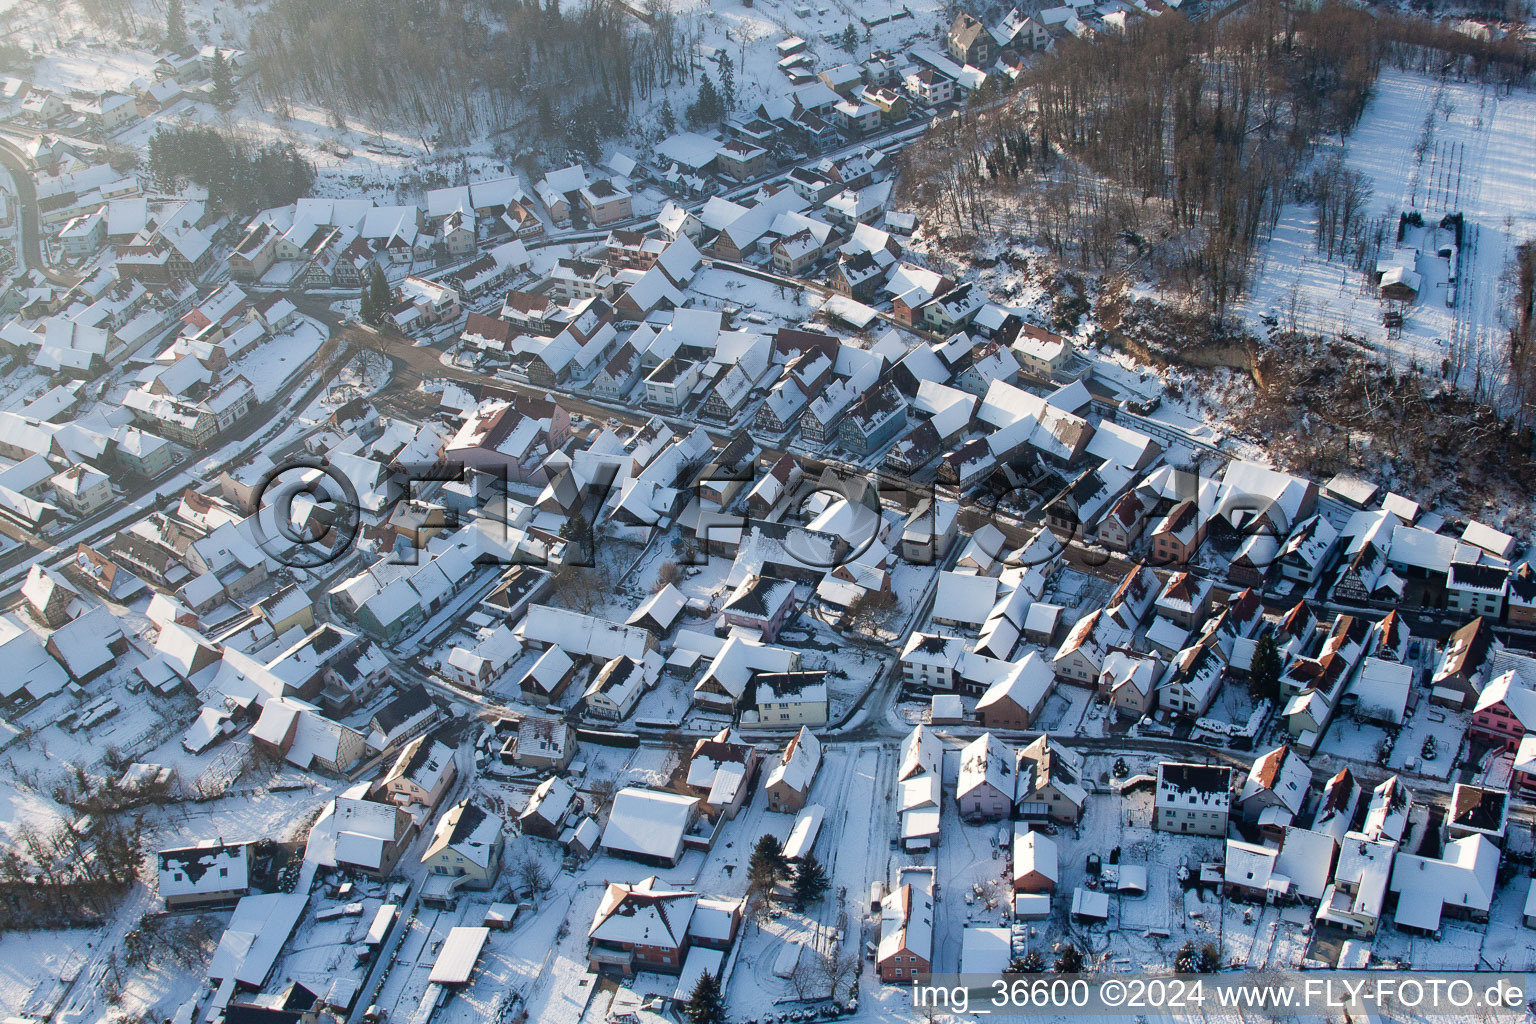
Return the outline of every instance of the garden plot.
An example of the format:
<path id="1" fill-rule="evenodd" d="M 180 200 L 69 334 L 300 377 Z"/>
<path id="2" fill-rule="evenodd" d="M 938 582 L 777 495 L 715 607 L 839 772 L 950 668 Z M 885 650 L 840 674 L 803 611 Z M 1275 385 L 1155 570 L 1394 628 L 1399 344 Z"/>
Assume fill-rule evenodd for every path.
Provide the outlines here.
<path id="1" fill-rule="evenodd" d="M 1399 213 L 1417 209 L 1428 224 L 1460 211 L 1465 221 L 1454 305 L 1447 305 L 1447 283 L 1433 253 L 1422 254 L 1423 287 L 1416 301 L 1406 305 L 1401 333 L 1390 331 L 1382 319 L 1385 308 L 1369 275 L 1337 257 L 1330 261 L 1317 247 L 1317 214 L 1314 206 L 1293 204 L 1283 208 L 1274 236 L 1263 253 L 1244 312 L 1254 319 L 1270 314 L 1285 328 L 1293 316 L 1299 329 L 1358 338 L 1404 369 L 1411 362 L 1436 375 L 1447 358 L 1458 363 L 1458 384 L 1469 389 L 1501 375 L 1505 330 L 1500 318 L 1509 298 L 1503 275 L 1517 245 L 1536 237 L 1536 209 L 1529 200 L 1536 191 L 1536 95 L 1523 90 L 1506 95 L 1474 82 L 1443 82 L 1424 76 L 1384 68 L 1367 111 L 1345 145 L 1347 166 L 1365 175 L 1373 189 L 1364 215 L 1385 225 L 1381 259 L 1393 260 Z"/>

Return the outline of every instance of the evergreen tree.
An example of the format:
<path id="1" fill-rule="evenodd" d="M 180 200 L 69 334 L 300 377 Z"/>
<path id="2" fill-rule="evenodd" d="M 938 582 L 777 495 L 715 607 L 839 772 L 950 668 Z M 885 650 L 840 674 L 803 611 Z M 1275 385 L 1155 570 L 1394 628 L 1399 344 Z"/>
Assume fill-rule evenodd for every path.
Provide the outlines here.
<path id="1" fill-rule="evenodd" d="M 167 48 L 173 52 L 180 53 L 186 49 L 188 44 L 187 28 L 185 18 L 183 0 L 169 0 L 166 10 L 166 18 L 165 41 Z"/>
<path id="2" fill-rule="evenodd" d="M 1072 974 L 1080 972 L 1084 963 L 1084 958 L 1082 953 L 1074 944 L 1068 943 L 1059 948 L 1054 968 L 1057 973 Z"/>
<path id="3" fill-rule="evenodd" d="M 813 855 L 807 855 L 800 861 L 795 870 L 793 885 L 793 904 L 795 909 L 803 911 L 810 905 L 820 900 L 829 887 L 829 880 L 824 869 Z"/>
<path id="4" fill-rule="evenodd" d="M 1220 952 L 1214 943 L 1206 943 L 1201 947 L 1198 958 L 1197 967 L 1200 973 L 1214 973 L 1220 970 L 1221 964 Z"/>
<path id="5" fill-rule="evenodd" d="M 780 841 L 770 834 L 764 834 L 756 844 L 749 863 L 749 879 L 753 887 L 765 892 L 770 890 L 788 874 L 788 863 L 784 857 Z"/>
<path id="6" fill-rule="evenodd" d="M 841 45 L 844 50 L 851 54 L 855 53 L 858 42 L 858 36 L 855 28 L 851 20 L 845 27 L 841 39 Z"/>
<path id="7" fill-rule="evenodd" d="M 719 63 L 719 68 L 721 79 L 721 91 L 724 112 L 728 112 L 735 108 L 736 90 L 736 83 L 734 63 L 728 52 L 722 52 Z"/>
<path id="8" fill-rule="evenodd" d="M 373 324 L 376 320 L 376 314 L 372 296 L 371 280 L 361 287 L 361 295 L 360 318 L 364 323 Z"/>
<path id="9" fill-rule="evenodd" d="M 225 108 L 232 106 L 235 100 L 232 69 L 222 49 L 216 47 L 212 66 L 210 72 L 213 87 L 212 94 L 216 105 Z"/>
<path id="10" fill-rule="evenodd" d="M 372 311 L 374 319 L 368 322 L 375 324 L 381 323 L 393 303 L 393 294 L 383 270 L 375 264 L 371 269 L 370 274 L 369 289 L 371 300 Z"/>
<path id="11" fill-rule="evenodd" d="M 661 124 L 664 134 L 669 136 L 675 133 L 676 129 L 676 121 L 674 113 L 669 100 L 665 100 L 660 112 Z"/>
<path id="12" fill-rule="evenodd" d="M 150 140 L 148 166 L 156 185 L 171 191 L 181 190 L 188 181 L 206 188 L 211 202 L 227 210 L 242 211 L 289 204 L 312 189 L 316 172 L 291 143 L 270 143 L 253 152 L 246 144 L 209 125 L 188 127 L 161 127 Z"/>
<path id="13" fill-rule="evenodd" d="M 706 74 L 702 76 L 697 100 L 689 109 L 689 119 L 696 127 L 717 123 L 720 119 L 723 112 L 723 104 L 716 86 L 710 77 Z"/>
<path id="14" fill-rule="evenodd" d="M 726 1007 L 718 977 L 706 970 L 700 977 L 693 989 L 684 1009 L 684 1015 L 690 1024 L 726 1024 Z"/>
<path id="15" fill-rule="evenodd" d="M 1282 665 L 1272 632 L 1265 632 L 1256 643 L 1252 662 L 1250 687 L 1253 694 L 1257 699 L 1274 701 L 1278 700 L 1280 693 L 1280 679 Z"/>
<path id="16" fill-rule="evenodd" d="M 1174 970 L 1179 973 L 1197 973 L 1199 968 L 1199 958 L 1192 941 L 1186 941 L 1176 954 L 1174 962 Z"/>
<path id="17" fill-rule="evenodd" d="M 1007 973 L 1026 974 L 1035 974 L 1044 973 L 1046 966 L 1044 956 L 1037 950 L 1031 949 L 1021 956 L 1015 957 L 1009 962 Z"/>

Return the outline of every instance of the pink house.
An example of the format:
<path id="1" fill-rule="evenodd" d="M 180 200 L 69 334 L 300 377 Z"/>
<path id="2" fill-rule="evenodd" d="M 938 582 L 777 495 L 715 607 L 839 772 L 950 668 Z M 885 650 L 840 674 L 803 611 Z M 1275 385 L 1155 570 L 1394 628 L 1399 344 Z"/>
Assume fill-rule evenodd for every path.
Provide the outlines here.
<path id="1" fill-rule="evenodd" d="M 960 769 L 956 789 L 957 804 L 961 818 L 969 822 L 1002 820 L 1011 816 L 1016 787 L 1017 759 L 1013 749 L 987 732 L 978 737 L 962 749 Z"/>
<path id="2" fill-rule="evenodd" d="M 1536 690 L 1532 690 L 1512 671 L 1507 671 L 1491 681 L 1484 687 L 1474 708 L 1468 731 L 1474 739 L 1508 749 L 1517 747 L 1525 735 L 1536 730 Z"/>
<path id="3" fill-rule="evenodd" d="M 778 578 L 754 575 L 748 578 L 731 593 L 721 612 L 721 619 L 728 625 L 737 625 L 760 631 L 763 642 L 772 642 L 795 607 L 795 588 L 793 582 Z"/>

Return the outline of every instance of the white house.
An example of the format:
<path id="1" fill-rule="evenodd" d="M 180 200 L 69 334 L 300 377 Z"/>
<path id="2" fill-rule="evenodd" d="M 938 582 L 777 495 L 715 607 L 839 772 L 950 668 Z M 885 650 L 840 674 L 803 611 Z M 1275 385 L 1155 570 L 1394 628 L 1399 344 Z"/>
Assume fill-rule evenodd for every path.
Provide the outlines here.
<path id="1" fill-rule="evenodd" d="M 1165 762 L 1159 766 L 1154 809 L 1153 827 L 1158 830 L 1177 833 L 1225 837 L 1232 797 L 1232 769 L 1223 766 Z"/>

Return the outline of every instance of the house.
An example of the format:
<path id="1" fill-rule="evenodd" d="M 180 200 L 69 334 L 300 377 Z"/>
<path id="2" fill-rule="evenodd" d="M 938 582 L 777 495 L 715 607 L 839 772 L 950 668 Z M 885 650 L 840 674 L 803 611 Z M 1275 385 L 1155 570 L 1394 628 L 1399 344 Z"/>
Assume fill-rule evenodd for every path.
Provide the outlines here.
<path id="1" fill-rule="evenodd" d="M 579 748 L 576 730 L 563 720 L 532 715 L 524 715 L 519 719 L 516 731 L 502 751 L 502 760 L 508 760 L 520 767 L 562 771 L 568 768 Z"/>
<path id="2" fill-rule="evenodd" d="M 1359 670 L 1349 685 L 1345 695 L 1354 705 L 1353 714 L 1359 718 L 1400 726 L 1406 718 L 1415 687 L 1417 672 L 1412 665 L 1377 657 L 1367 657 L 1361 662 Z M 1477 714 L 1474 710 L 1472 726 L 1477 726 Z"/>
<path id="3" fill-rule="evenodd" d="M 742 626 L 759 632 L 764 642 L 772 642 L 795 608 L 795 587 L 792 581 L 768 576 L 752 575 L 734 589 L 721 609 L 720 619 L 726 626 Z"/>
<path id="4" fill-rule="evenodd" d="M 920 103 L 927 107 L 933 107 L 950 102 L 954 98 L 955 80 L 930 67 L 923 67 L 915 69 L 905 77 L 904 84 L 907 91 Z"/>
<path id="5" fill-rule="evenodd" d="M 1158 565 L 1181 566 L 1190 564 L 1195 552 L 1204 541 L 1208 520 L 1202 515 L 1195 499 L 1186 499 L 1175 506 L 1154 527 L 1150 536 L 1152 554 Z"/>
<path id="6" fill-rule="evenodd" d="M 1497 844 L 1503 844 L 1510 807 L 1510 794 L 1505 790 L 1461 783 L 1457 783 L 1453 790 L 1445 821 L 1445 835 L 1451 840 L 1473 835 L 1482 835 Z"/>
<path id="7" fill-rule="evenodd" d="M 1392 867 L 1390 889 L 1396 896 L 1394 921 L 1398 929 L 1428 936 L 1436 935 L 1446 917 L 1482 923 L 1488 921 L 1491 904 L 1498 887 L 1499 849 L 1483 835 L 1470 835 L 1447 842 L 1439 857 L 1427 857 L 1403 852 L 1398 854 Z"/>
<path id="8" fill-rule="evenodd" d="M 476 692 L 483 692 L 496 682 L 510 665 L 523 651 L 522 642 L 506 623 L 502 623 L 482 635 L 473 647 L 454 646 L 439 671 L 452 682 Z"/>
<path id="9" fill-rule="evenodd" d="M 449 809 L 437 823 L 430 843 L 422 855 L 421 862 L 430 875 L 453 880 L 447 888 L 450 892 L 459 888 L 486 889 L 494 883 L 499 872 L 504 840 L 502 819 L 466 800 Z"/>
<path id="10" fill-rule="evenodd" d="M 704 230 L 703 223 L 696 214 L 675 202 L 668 200 L 663 206 L 657 218 L 658 226 L 664 238 L 673 242 L 680 237 L 686 237 L 695 243 L 699 242 Z"/>
<path id="11" fill-rule="evenodd" d="M 919 724 L 903 742 L 897 778 L 898 790 L 898 814 L 902 847 L 908 852 L 920 852 L 932 849 L 939 841 L 942 792 L 942 743 L 936 734 Z"/>
<path id="12" fill-rule="evenodd" d="M 692 829 L 701 811 L 700 798 L 637 787 L 625 787 L 615 794 L 601 842 L 604 849 L 611 854 L 658 866 L 675 867 L 682 857 L 685 837 Z"/>
<path id="13" fill-rule="evenodd" d="M 453 748 L 432 735 L 423 735 L 407 743 L 381 781 L 383 792 L 391 802 L 404 807 L 415 805 L 432 812 L 458 776 Z"/>
<path id="14" fill-rule="evenodd" d="M 1041 821 L 1047 818 L 1065 824 L 1076 824 L 1084 811 L 1088 795 L 1084 761 L 1081 755 L 1070 751 L 1045 733 L 1018 751 L 1016 792 L 1014 804 L 1015 816 L 1024 820 Z"/>
<path id="15" fill-rule="evenodd" d="M 749 795 L 750 785 L 757 768 L 757 753 L 752 745 L 743 741 L 729 726 L 713 736 L 696 741 L 689 761 L 686 786 L 703 797 L 701 811 L 712 819 L 733 819 Z"/>
<path id="16" fill-rule="evenodd" d="M 267 700 L 249 734 L 257 746 L 301 769 L 317 769 L 340 775 L 348 774 L 367 754 L 367 742 L 361 733 L 322 715 L 316 706 L 297 698 L 282 696 Z"/>
<path id="17" fill-rule="evenodd" d="M 1209 581 L 1187 572 L 1176 572 L 1170 576 L 1154 602 L 1155 613 L 1186 630 L 1190 630 L 1205 620 L 1209 611 L 1212 586 Z"/>
<path id="18" fill-rule="evenodd" d="M 1098 523 L 1095 531 L 1097 543 L 1116 551 L 1128 552 L 1143 532 L 1147 521 L 1148 505 L 1144 497 L 1138 491 L 1130 490 L 1116 499 Z"/>
<path id="19" fill-rule="evenodd" d="M 252 869 L 254 865 L 255 844 L 251 842 L 226 843 L 217 839 L 206 839 L 193 846 L 163 850 L 157 854 L 158 886 L 160 896 L 167 910 L 175 910 L 195 906 L 212 906 L 232 904 L 252 891 Z"/>
<path id="20" fill-rule="evenodd" d="M 910 687 L 940 690 L 952 690 L 955 686 L 962 658 L 966 653 L 964 641 L 958 638 L 918 632 L 912 632 L 900 656 L 904 684 Z"/>
<path id="21" fill-rule="evenodd" d="M 1116 713 L 1138 719 L 1152 712 L 1156 706 L 1156 683 L 1162 673 L 1162 667 L 1157 656 L 1142 654 L 1118 647 L 1112 649 L 1105 655 L 1096 688 L 1100 695 L 1108 698 Z"/>
<path id="22" fill-rule="evenodd" d="M 1222 652 L 1218 633 L 1206 633 L 1195 643 L 1182 649 L 1174 655 L 1157 687 L 1156 700 L 1159 710 L 1192 719 L 1202 716 L 1210 707 L 1226 676 L 1227 660 Z"/>
<path id="23" fill-rule="evenodd" d="M 1311 785 L 1311 769 L 1288 745 L 1282 745 L 1254 761 L 1237 800 L 1237 809 L 1242 821 L 1260 825 L 1266 830 L 1281 831 L 1300 813 Z"/>
<path id="24" fill-rule="evenodd" d="M 576 675 L 577 667 L 574 659 L 560 646 L 550 645 L 528 669 L 519 683 L 519 689 L 527 701 L 538 706 L 546 706 L 559 699 Z"/>
<path id="25" fill-rule="evenodd" d="M 1515 749 L 1527 734 L 1536 733 L 1536 689 L 1531 688 L 1514 669 L 1502 673 L 1489 682 L 1478 696 L 1469 725 L 1469 733 L 1475 739 L 1503 749 Z"/>
<path id="26" fill-rule="evenodd" d="M 826 670 L 798 670 L 785 672 L 754 672 L 743 701 L 742 722 L 768 726 L 824 725 L 829 719 L 829 697 Z"/>
<path id="27" fill-rule="evenodd" d="M 588 968 L 593 971 L 616 970 L 626 977 L 643 970 L 688 976 L 701 952 L 710 952 L 716 959 L 733 944 L 740 927 L 744 900 L 708 898 L 691 891 L 668 889 L 655 875 L 634 883 L 610 883 L 606 888 L 588 931 Z"/>
<path id="28" fill-rule="evenodd" d="M 956 797 L 961 817 L 971 823 L 1001 820 L 1011 816 L 1016 787 L 1016 753 L 987 731 L 962 748 L 960 769 L 956 785 Z"/>
<path id="29" fill-rule="evenodd" d="M 818 238 L 817 233 L 810 228 L 803 229 L 776 239 L 769 248 L 773 268 L 777 273 L 788 276 L 800 276 L 802 271 L 819 261 L 823 254 L 823 238 Z"/>
<path id="30" fill-rule="evenodd" d="M 1331 836 L 1292 826 L 1283 830 L 1277 856 L 1272 863 L 1270 883 L 1263 894 L 1253 893 L 1258 898 L 1268 899 L 1271 893 L 1277 898 L 1283 896 L 1290 900 L 1304 899 L 1315 903 L 1321 899 L 1332 876 L 1337 844 Z"/>
<path id="31" fill-rule="evenodd" d="M 322 813 L 325 829 L 333 839 L 333 861 L 338 868 L 382 880 L 393 875 L 396 864 L 416 834 L 416 824 L 407 809 L 392 804 L 369 800 L 360 795 L 368 788 L 365 782 L 337 797 L 330 807 L 329 819 Z"/>
<path id="32" fill-rule="evenodd" d="M 741 138 L 732 138 L 720 146 L 716 151 L 715 166 L 718 173 L 739 182 L 748 181 L 760 177 L 766 172 L 768 164 L 768 151 Z"/>
<path id="33" fill-rule="evenodd" d="M 928 974 L 931 969 L 934 920 L 934 904 L 931 889 L 909 882 L 901 885 L 885 896 L 880 903 L 880 932 L 876 955 L 877 972 L 882 981 L 899 983 Z"/>
<path id="34" fill-rule="evenodd" d="M 633 215 L 631 194 L 628 190 L 610 179 L 600 179 L 578 190 L 582 210 L 591 226 L 603 227 L 616 222 L 630 219 Z"/>
<path id="35" fill-rule="evenodd" d="M 1506 594 L 1507 620 L 1510 625 L 1528 627 L 1536 623 L 1536 570 L 1527 559 L 1518 564 L 1510 574 L 1509 587 Z"/>
<path id="36" fill-rule="evenodd" d="M 1222 877 L 1224 893 L 1229 897 L 1244 901 L 1266 903 L 1288 896 L 1290 891 L 1290 880 L 1276 870 L 1279 849 L 1228 838 L 1225 844 L 1225 854 Z"/>
<path id="37" fill-rule="evenodd" d="M 976 720 L 987 730 L 1028 729 L 1055 688 L 1056 678 L 1053 672 L 1037 652 L 1031 651 L 996 682 L 989 687 L 976 704 Z"/>
<path id="38" fill-rule="evenodd" d="M 1163 589 L 1154 573 L 1146 566 L 1135 566 L 1129 570 L 1107 602 L 1108 616 L 1115 624 L 1128 631 L 1135 631 L 1158 598 Z"/>
<path id="39" fill-rule="evenodd" d="M 1315 920 L 1366 938 L 1375 934 L 1384 909 L 1386 894 L 1397 846 L 1396 841 L 1371 839 L 1363 833 L 1349 832 L 1341 843 L 1333 880 L 1324 891 Z"/>
<path id="40" fill-rule="evenodd" d="M 630 714 L 644 692 L 651 688 L 660 676 L 660 657 L 650 652 L 638 659 L 625 655 L 617 656 L 604 663 L 583 694 L 582 705 L 589 717 L 619 722 Z"/>
<path id="41" fill-rule="evenodd" d="M 906 400 L 894 384 L 888 382 L 870 387 L 850 408 L 838 426 L 838 442 L 846 451 L 862 457 L 871 454 L 892 439 L 906 424 Z"/>
<path id="42" fill-rule="evenodd" d="M 1451 561 L 1446 578 L 1446 606 L 1449 611 L 1466 615 L 1483 616 L 1496 620 L 1502 616 L 1512 574 L 1506 565 L 1484 562 L 1468 562 L 1458 557 Z"/>
<path id="43" fill-rule="evenodd" d="M 1345 834 L 1350 830 L 1363 789 L 1346 767 L 1330 779 L 1324 786 L 1318 807 L 1314 812 L 1311 831 L 1331 837 L 1337 843 L 1342 843 Z"/>
<path id="44" fill-rule="evenodd" d="M 672 584 L 667 582 L 637 607 L 625 621 L 625 625 L 641 627 L 659 636 L 666 634 L 677 620 L 686 604 L 686 597 Z"/>
<path id="45" fill-rule="evenodd" d="M 47 568 L 40 563 L 34 562 L 29 569 L 21 590 L 21 594 L 34 618 L 50 629 L 58 629 L 71 619 L 71 607 L 81 596 L 78 590 L 59 573 Z"/>
<path id="46" fill-rule="evenodd" d="M 700 378 L 702 364 L 696 361 L 674 356 L 665 359 L 645 377 L 645 403 L 661 409 L 676 411 L 687 405 Z"/>
<path id="47" fill-rule="evenodd" d="M 373 749 L 387 750 L 427 730 L 441 713 L 424 685 L 416 684 L 407 688 L 374 713 L 369 722 L 369 744 Z"/>
<path id="48" fill-rule="evenodd" d="M 1481 690 L 1491 656 L 1503 646 L 1494 636 L 1491 623 L 1483 617 L 1478 617 L 1452 633 L 1446 641 L 1440 662 L 1431 679 L 1431 701 L 1458 708 L 1475 699 Z"/>
<path id="49" fill-rule="evenodd" d="M 964 11 L 960 11 L 952 23 L 947 36 L 947 49 L 958 64 L 981 68 L 989 68 L 997 57 L 997 48 L 992 34 L 981 21 Z"/>
<path id="50" fill-rule="evenodd" d="M 1019 822 L 1013 826 L 1013 861 L 1012 870 L 1013 888 L 1016 893 L 1050 894 L 1054 891 L 1060 876 L 1059 851 L 1055 840 L 1045 834 L 1034 831 L 1025 823 Z"/>
<path id="51" fill-rule="evenodd" d="M 699 902 L 699 894 L 689 891 L 663 889 L 658 879 L 653 876 L 635 884 L 609 883 L 588 932 L 588 969 L 618 968 L 625 977 L 637 970 L 680 973 L 689 944 L 688 925 Z"/>
<path id="52" fill-rule="evenodd" d="M 1407 833 L 1409 820 L 1414 807 L 1413 794 L 1397 775 L 1386 779 L 1373 790 L 1360 832 L 1370 840 L 1384 840 L 1394 843 L 1401 842 Z"/>
<path id="53" fill-rule="evenodd" d="M 764 782 L 769 810 L 788 813 L 798 813 L 805 804 L 819 765 L 821 756 L 821 743 L 807 727 L 802 727 L 788 743 L 778 762 L 770 771 Z"/>
<path id="54" fill-rule="evenodd" d="M 1284 541 L 1274 559 L 1283 578 L 1308 588 L 1317 583 L 1337 544 L 1339 537 L 1338 531 L 1319 513 L 1301 522 Z"/>
<path id="55" fill-rule="evenodd" d="M 1232 796 L 1232 769 L 1221 766 L 1165 762 L 1159 765 L 1154 805 L 1153 828 L 1161 831 L 1222 837 L 1226 835 Z"/>
<path id="56" fill-rule="evenodd" d="M 1056 676 L 1064 682 L 1085 686 L 1094 686 L 1099 679 L 1106 653 L 1106 647 L 1099 633 L 1109 631 L 1107 615 L 1102 608 L 1087 613 L 1075 624 L 1053 658 L 1052 667 Z"/>
<path id="57" fill-rule="evenodd" d="M 534 790 L 527 805 L 518 818 L 520 831 L 525 835 L 554 840 L 560 839 L 565 830 L 564 824 L 574 811 L 579 810 L 581 802 L 574 789 L 567 781 L 557 776 L 550 776 L 542 781 Z"/>

